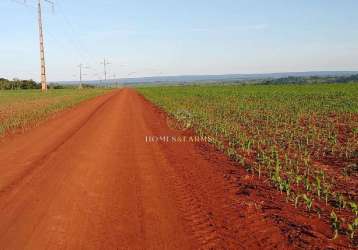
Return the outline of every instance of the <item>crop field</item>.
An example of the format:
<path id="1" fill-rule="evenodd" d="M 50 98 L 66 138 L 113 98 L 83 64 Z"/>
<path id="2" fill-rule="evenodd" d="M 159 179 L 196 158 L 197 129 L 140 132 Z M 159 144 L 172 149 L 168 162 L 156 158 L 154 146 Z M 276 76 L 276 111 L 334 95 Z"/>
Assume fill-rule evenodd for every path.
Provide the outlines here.
<path id="1" fill-rule="evenodd" d="M 191 126 L 196 133 L 214 138 L 212 143 L 220 150 L 226 153 L 232 160 L 237 162 L 249 172 L 264 181 L 269 181 L 295 208 L 307 211 L 307 216 L 317 216 L 331 225 L 333 237 L 347 237 L 357 245 L 358 214 L 358 84 L 347 84 L 282 85 L 273 85 L 261 86 L 257 85 L 235 86 L 228 85 L 157 87 L 143 87 L 138 90 L 148 99 L 160 107 L 185 126 Z"/>
<path id="2" fill-rule="evenodd" d="M 102 94 L 106 91 L 102 89 L 87 89 L 79 90 L 67 89 L 65 90 L 50 90 L 45 94 L 37 90 L 0 91 L 0 136 L 10 130 L 27 127 L 36 123 L 53 113 L 72 106 L 80 102 Z"/>

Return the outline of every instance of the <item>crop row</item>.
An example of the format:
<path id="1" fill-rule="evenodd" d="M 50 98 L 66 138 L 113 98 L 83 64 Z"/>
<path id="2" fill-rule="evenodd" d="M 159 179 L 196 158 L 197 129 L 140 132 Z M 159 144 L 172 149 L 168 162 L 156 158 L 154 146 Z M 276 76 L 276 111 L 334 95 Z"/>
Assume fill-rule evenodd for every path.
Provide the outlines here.
<path id="1" fill-rule="evenodd" d="M 337 237 L 339 233 L 346 233 L 355 243 L 358 226 L 357 190 L 358 185 L 358 84 L 321 84 L 317 85 L 244 86 L 190 86 L 141 88 L 140 91 L 149 99 L 164 109 L 180 122 L 192 124 L 198 134 L 213 136 L 215 146 L 247 169 L 250 173 L 257 174 L 259 178 L 269 179 L 278 190 L 286 195 L 287 201 L 291 201 L 297 208 L 305 207 L 309 212 L 328 218 Z"/>

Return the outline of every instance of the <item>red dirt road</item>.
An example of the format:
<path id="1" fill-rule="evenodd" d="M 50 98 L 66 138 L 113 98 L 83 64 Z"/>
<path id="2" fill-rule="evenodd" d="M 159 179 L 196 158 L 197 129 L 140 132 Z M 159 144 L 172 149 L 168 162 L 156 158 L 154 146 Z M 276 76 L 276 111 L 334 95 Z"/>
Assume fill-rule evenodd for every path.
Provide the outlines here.
<path id="1" fill-rule="evenodd" d="M 300 214 L 291 213 L 292 209 L 275 191 L 264 185 L 259 185 L 242 171 L 233 166 L 226 158 L 205 144 L 182 143 L 146 142 L 146 136 L 178 136 L 184 133 L 179 131 L 174 131 L 167 126 L 164 115 L 133 90 L 122 89 L 86 102 L 73 109 L 60 113 L 50 120 L 24 134 L 6 137 L 0 144 L 0 250 L 49 249 L 230 249 L 285 249 L 298 248 L 307 249 L 311 246 L 322 246 L 335 248 L 339 246 L 328 241 L 330 234 L 329 228 L 313 218 L 307 222 Z"/>

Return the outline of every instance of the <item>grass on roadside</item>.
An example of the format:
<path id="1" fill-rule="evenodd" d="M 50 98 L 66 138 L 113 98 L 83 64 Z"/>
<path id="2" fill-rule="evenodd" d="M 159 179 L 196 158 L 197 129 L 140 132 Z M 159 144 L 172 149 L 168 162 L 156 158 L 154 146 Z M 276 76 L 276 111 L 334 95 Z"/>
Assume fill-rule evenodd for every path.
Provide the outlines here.
<path id="1" fill-rule="evenodd" d="M 24 128 L 33 125 L 46 118 L 50 115 L 54 113 L 75 105 L 85 100 L 90 99 L 103 94 L 109 90 L 101 89 L 84 89 L 80 90 L 76 89 L 63 89 L 59 90 L 50 90 L 46 93 L 42 93 L 38 90 L 28 90 L 6 91 L 0 91 L 0 136 L 4 135 L 5 133 L 15 129 Z"/>

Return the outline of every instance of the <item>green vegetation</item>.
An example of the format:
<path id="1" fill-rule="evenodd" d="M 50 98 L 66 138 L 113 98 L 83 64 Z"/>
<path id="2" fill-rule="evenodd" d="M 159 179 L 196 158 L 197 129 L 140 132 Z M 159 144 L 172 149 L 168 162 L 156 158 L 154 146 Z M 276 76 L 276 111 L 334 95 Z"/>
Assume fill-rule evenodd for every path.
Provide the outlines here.
<path id="1" fill-rule="evenodd" d="M 291 201 L 298 209 L 305 208 L 309 214 L 316 213 L 319 217 L 330 218 L 335 234 L 345 231 L 352 238 L 357 227 L 357 214 L 356 206 L 358 197 L 357 190 L 351 189 L 358 183 L 358 84 L 349 84 L 255 85 L 237 86 L 233 85 L 221 86 L 187 86 L 140 88 L 140 92 L 179 121 L 191 124 L 198 134 L 213 137 L 213 144 L 252 173 L 271 182 L 280 192 L 285 194 L 287 201 Z M 183 111 L 192 115 L 182 116 Z"/>
<path id="2" fill-rule="evenodd" d="M 107 90 L 99 89 L 84 89 L 80 90 L 76 89 L 64 89 L 62 90 L 50 90 L 46 93 L 42 93 L 38 90 L 27 90 L 5 91 L 0 91 L 0 135 L 3 135 L 7 131 L 19 128 L 23 128 L 36 123 L 53 113 L 74 105 L 80 102 L 102 94 Z"/>
<path id="3" fill-rule="evenodd" d="M 41 85 L 32 80 L 23 80 L 17 79 L 9 80 L 4 78 L 0 78 L 0 90 L 16 90 L 41 89 Z M 69 84 L 63 85 L 56 83 L 50 83 L 48 86 L 49 89 L 75 89 L 79 87 L 79 85 L 73 84 Z M 95 86 L 90 84 L 82 84 L 82 88 L 95 88 Z"/>
<path id="4" fill-rule="evenodd" d="M 333 83 L 333 84 L 340 83 L 357 83 L 358 81 L 358 75 L 351 75 L 349 76 L 343 76 L 321 77 L 316 76 L 300 77 L 289 77 L 274 79 L 269 79 L 258 81 L 256 83 L 269 85 L 280 84 L 312 84 Z"/>
<path id="5" fill-rule="evenodd" d="M 21 80 L 17 79 L 11 80 L 13 81 L 4 78 L 0 78 L 0 90 L 8 90 L 27 89 L 40 89 L 40 84 L 37 84 L 35 81 L 31 80 Z"/>

